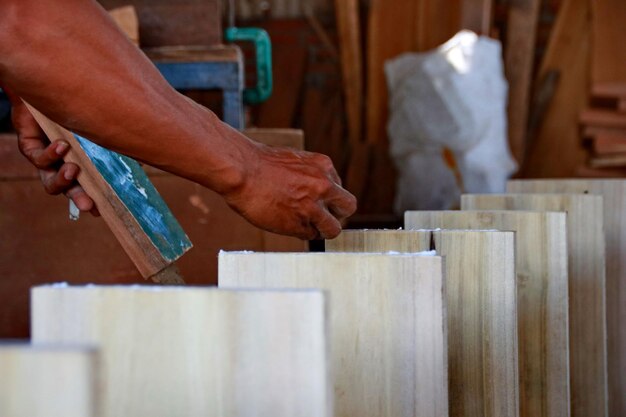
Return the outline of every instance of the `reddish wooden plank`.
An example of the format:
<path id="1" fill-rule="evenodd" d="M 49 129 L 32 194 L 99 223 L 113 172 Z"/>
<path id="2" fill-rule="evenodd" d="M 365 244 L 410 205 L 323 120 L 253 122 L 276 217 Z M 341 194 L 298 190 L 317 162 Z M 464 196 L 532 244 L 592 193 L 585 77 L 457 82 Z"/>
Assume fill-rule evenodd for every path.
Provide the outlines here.
<path id="1" fill-rule="evenodd" d="M 577 169 L 585 163 L 586 153 L 582 147 L 578 119 L 580 111 L 584 109 L 588 101 L 590 26 L 587 14 L 590 6 L 587 0 L 563 0 L 544 59 L 539 72 L 538 79 L 542 80 L 549 71 L 559 71 L 560 79 L 543 121 L 534 138 L 522 171 L 524 176 L 533 178 L 574 177 Z"/>
<path id="2" fill-rule="evenodd" d="M 580 113 L 580 123 L 587 126 L 592 126 L 609 128 L 626 129 L 626 115 L 614 111 L 593 109 L 586 109 Z"/>
<path id="3" fill-rule="evenodd" d="M 622 97 L 626 97 L 626 33 L 624 26 L 626 19 L 626 2 L 622 0 L 591 0 L 593 21 L 593 49 L 592 70 L 592 88 L 593 94 L 603 96 L 610 95 Z"/>
<path id="4" fill-rule="evenodd" d="M 540 0 L 520 0 L 509 3 L 509 14 L 507 26 L 507 40 L 505 58 L 505 69 L 507 78 L 509 82 L 509 103 L 508 107 L 509 129 L 509 142 L 513 156 L 521 164 L 524 160 L 526 151 L 527 133 L 532 75 L 534 65 L 536 33 L 541 2 Z"/>

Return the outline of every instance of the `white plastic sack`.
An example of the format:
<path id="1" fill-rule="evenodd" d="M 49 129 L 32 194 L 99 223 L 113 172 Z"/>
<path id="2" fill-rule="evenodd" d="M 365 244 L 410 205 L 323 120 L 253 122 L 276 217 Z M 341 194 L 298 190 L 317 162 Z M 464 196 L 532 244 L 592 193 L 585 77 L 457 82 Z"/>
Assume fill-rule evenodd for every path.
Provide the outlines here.
<path id="1" fill-rule="evenodd" d="M 390 94 L 390 116 L 388 131 L 391 143 L 390 151 L 399 172 L 395 211 L 400 214 L 407 210 L 451 209 L 458 207 L 461 193 L 504 193 L 507 179 L 518 169 L 508 147 L 506 113 L 507 85 L 503 72 L 500 42 L 463 30 L 445 44 L 432 52 L 405 54 L 386 63 L 385 68 Z"/>

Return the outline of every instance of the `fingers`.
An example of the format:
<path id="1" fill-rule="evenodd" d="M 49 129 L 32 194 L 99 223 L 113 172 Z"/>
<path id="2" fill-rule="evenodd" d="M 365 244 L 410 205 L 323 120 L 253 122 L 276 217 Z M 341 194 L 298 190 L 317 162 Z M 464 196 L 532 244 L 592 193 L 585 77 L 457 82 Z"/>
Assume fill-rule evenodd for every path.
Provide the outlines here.
<path id="1" fill-rule="evenodd" d="M 92 199 L 86 193 L 81 186 L 75 185 L 65 192 L 65 195 L 72 200 L 79 210 L 86 212 L 89 211 L 93 215 L 97 217 L 100 215 Z"/>
<path id="2" fill-rule="evenodd" d="M 40 175 L 44 188 L 48 194 L 57 195 L 65 192 L 74 186 L 74 182 L 78 175 L 79 169 L 75 164 L 68 163 L 63 165 L 58 171 L 55 169 L 40 169 Z"/>
<path id="3" fill-rule="evenodd" d="M 315 236 L 309 239 L 331 239 L 337 236 L 341 233 L 342 227 L 338 219 L 334 216 L 322 205 L 318 205 L 311 218 L 311 224 L 315 230 Z"/>
<path id="4" fill-rule="evenodd" d="M 335 216 L 340 221 L 341 221 L 351 216 L 357 210 L 357 200 L 352 194 L 338 185 L 335 185 L 329 192 L 324 200 L 329 212 Z"/>
<path id="5" fill-rule="evenodd" d="M 100 215 L 93 201 L 76 181 L 79 171 L 79 167 L 71 163 L 65 163 L 58 171 L 51 169 L 40 170 L 40 176 L 46 192 L 52 195 L 64 194 L 74 202 L 78 209 L 84 212 L 91 212 L 95 217 Z"/>
<path id="6" fill-rule="evenodd" d="M 48 169 L 60 162 L 67 153 L 69 149 L 69 144 L 61 140 L 47 146 L 45 142 L 42 139 L 34 137 L 29 138 L 23 137 L 18 138 L 18 145 L 21 152 L 33 165 L 40 169 Z"/>

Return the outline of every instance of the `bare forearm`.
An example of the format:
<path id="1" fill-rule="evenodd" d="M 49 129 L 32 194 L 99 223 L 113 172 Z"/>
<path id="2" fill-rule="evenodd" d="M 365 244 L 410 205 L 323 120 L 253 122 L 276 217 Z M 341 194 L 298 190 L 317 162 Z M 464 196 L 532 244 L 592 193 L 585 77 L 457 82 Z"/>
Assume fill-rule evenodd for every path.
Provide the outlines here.
<path id="1" fill-rule="evenodd" d="M 0 0 L 0 82 L 56 122 L 104 146 L 197 182 L 221 193 L 230 206 L 254 224 L 267 230 L 311 239 L 317 237 L 332 238 L 341 231 L 341 222 L 356 210 L 356 199 L 340 186 L 341 182 L 329 158 L 322 155 L 281 149 L 273 149 L 256 144 L 218 120 L 211 112 L 174 91 L 145 56 L 129 42 L 94 0 Z M 69 184 L 59 180 L 60 174 L 76 172 L 77 167 L 65 165 L 57 173 L 40 157 L 59 151 L 58 144 L 43 149 L 36 124 L 17 98 L 19 111 L 14 112 L 22 144 L 35 142 L 34 151 L 22 153 L 49 176 L 48 191 L 61 191 Z"/>
<path id="2" fill-rule="evenodd" d="M 104 146 L 166 170 L 194 180 L 222 193 L 240 185 L 245 174 L 243 169 L 254 145 L 219 121 L 211 112 L 187 99 L 172 89 L 145 56 L 125 38 L 105 12 L 93 0 L 0 0 L 0 80 L 9 86 L 19 95 L 58 123 Z"/>

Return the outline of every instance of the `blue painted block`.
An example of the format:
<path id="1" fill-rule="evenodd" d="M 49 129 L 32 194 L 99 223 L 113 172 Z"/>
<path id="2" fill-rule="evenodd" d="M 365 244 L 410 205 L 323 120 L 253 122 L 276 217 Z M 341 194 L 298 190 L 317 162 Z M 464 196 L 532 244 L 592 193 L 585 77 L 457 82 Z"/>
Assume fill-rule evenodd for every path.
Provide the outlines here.
<path id="1" fill-rule="evenodd" d="M 192 243 L 168 207 L 139 164 L 132 159 L 106 149 L 76 134 L 73 134 L 86 154 L 117 196 L 124 204 L 153 244 L 165 260 L 172 262 L 176 260 L 192 247 Z"/>

